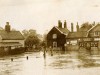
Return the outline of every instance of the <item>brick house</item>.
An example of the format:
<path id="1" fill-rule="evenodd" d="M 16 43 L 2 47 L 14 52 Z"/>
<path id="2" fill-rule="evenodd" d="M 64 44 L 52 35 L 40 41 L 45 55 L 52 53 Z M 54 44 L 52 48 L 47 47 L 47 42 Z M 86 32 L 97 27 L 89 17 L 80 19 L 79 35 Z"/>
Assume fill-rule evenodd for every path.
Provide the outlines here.
<path id="1" fill-rule="evenodd" d="M 47 37 L 47 45 L 48 47 L 57 48 L 62 48 L 64 51 L 64 45 L 66 42 L 66 34 L 67 36 L 70 31 L 67 29 L 66 22 L 65 20 L 64 25 L 64 27 L 62 27 L 62 23 L 59 19 L 58 24 L 58 26 L 55 26 L 48 32 Z"/>

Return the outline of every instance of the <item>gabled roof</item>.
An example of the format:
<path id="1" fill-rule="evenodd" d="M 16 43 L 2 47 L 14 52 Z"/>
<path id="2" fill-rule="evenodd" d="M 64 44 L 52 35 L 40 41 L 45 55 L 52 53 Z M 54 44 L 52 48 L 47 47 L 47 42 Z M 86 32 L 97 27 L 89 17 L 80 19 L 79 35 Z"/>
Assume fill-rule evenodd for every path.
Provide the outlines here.
<path id="1" fill-rule="evenodd" d="M 99 30 L 100 31 L 100 27 L 97 27 L 97 26 L 100 26 L 100 24 L 94 25 L 93 27 L 88 30 L 88 32 L 92 30 L 95 29 L 95 31 L 98 31 Z M 97 28 L 96 28 L 97 27 Z"/>
<path id="2" fill-rule="evenodd" d="M 87 31 L 93 27 L 94 26 L 87 26 L 89 25 L 85 26 L 84 25 L 79 28 L 80 33 L 82 31 Z"/>
<path id="3" fill-rule="evenodd" d="M 94 34 L 90 32 L 94 32 L 98 31 L 96 32 L 100 31 L 100 24 L 98 24 L 94 26 L 89 30 L 88 31 L 88 35 L 86 36 L 91 37 L 100 37 L 100 35 L 92 35 Z"/>
<path id="4" fill-rule="evenodd" d="M 66 28 L 62 28 L 55 26 L 47 33 L 49 34 L 52 30 L 53 28 L 54 30 L 54 28 L 62 34 L 67 35 L 69 34 L 67 33 L 71 32 Z"/>
<path id="5" fill-rule="evenodd" d="M 66 28 L 62 28 L 55 26 L 55 28 L 63 34 L 65 34 L 65 35 L 69 33 L 70 31 Z"/>
<path id="6" fill-rule="evenodd" d="M 73 38 L 80 38 L 87 37 L 87 32 L 69 32 L 69 34 L 65 37 L 70 39 L 71 38 L 75 39 Z"/>
<path id="7" fill-rule="evenodd" d="M 1 36 L 3 40 L 24 40 L 24 38 L 22 34 L 18 31 L 12 31 L 8 32 L 4 30 L 0 30 L 0 36 Z"/>

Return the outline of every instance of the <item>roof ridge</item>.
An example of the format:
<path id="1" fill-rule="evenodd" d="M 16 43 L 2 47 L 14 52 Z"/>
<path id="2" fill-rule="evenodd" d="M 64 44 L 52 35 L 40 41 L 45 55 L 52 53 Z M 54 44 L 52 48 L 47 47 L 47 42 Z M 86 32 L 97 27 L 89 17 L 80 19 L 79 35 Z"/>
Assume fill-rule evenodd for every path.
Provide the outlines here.
<path id="1" fill-rule="evenodd" d="M 12 31 L 8 33 L 6 31 L 1 31 L 0 34 L 1 38 L 2 36 L 3 41 L 4 39 L 9 40 L 14 40 L 18 39 L 19 40 L 20 38 L 20 40 L 25 38 L 24 37 L 20 31 Z"/>
<path id="2" fill-rule="evenodd" d="M 62 33 L 64 33 L 60 30 L 59 29 L 57 26 L 54 26 L 54 27 Z"/>
<path id="3" fill-rule="evenodd" d="M 87 37 L 88 35 L 90 30 L 91 30 L 97 26 L 98 25 L 100 25 L 100 24 L 97 24 L 95 25 L 87 31 Z"/>
<path id="4" fill-rule="evenodd" d="M 98 25 L 100 25 L 98 24 L 96 25 L 95 25 L 88 30 L 87 32 L 88 32 Z"/>

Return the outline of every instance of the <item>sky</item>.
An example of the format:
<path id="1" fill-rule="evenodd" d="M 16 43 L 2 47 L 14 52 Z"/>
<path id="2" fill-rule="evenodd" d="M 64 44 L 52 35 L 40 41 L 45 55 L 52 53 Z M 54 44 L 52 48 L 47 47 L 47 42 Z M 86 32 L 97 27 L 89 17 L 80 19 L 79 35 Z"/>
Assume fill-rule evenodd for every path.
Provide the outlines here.
<path id="1" fill-rule="evenodd" d="M 67 27 L 69 28 L 70 31 L 70 25 L 72 21 L 74 24 L 74 28 L 75 28 L 77 21 L 79 24 L 80 25 L 85 22 L 93 23 L 94 21 L 98 23 L 99 21 L 100 23 L 100 0 L 0 0 L 0 27 L 4 27 L 6 23 L 6 22 L 10 22 L 11 28 L 22 31 L 22 30 L 27 29 L 27 30 L 31 29 L 35 29 L 39 34 L 43 34 L 49 31 L 53 26 L 57 26 L 58 20 L 61 20 L 63 23 L 65 19 L 67 23 Z"/>

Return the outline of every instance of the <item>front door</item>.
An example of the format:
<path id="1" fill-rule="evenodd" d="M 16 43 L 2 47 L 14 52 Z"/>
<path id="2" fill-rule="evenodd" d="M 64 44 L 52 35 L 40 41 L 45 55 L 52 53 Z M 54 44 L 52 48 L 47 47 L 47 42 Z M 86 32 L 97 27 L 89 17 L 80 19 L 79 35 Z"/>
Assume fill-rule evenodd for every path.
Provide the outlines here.
<path id="1" fill-rule="evenodd" d="M 53 42 L 53 48 L 57 48 L 57 42 Z"/>

